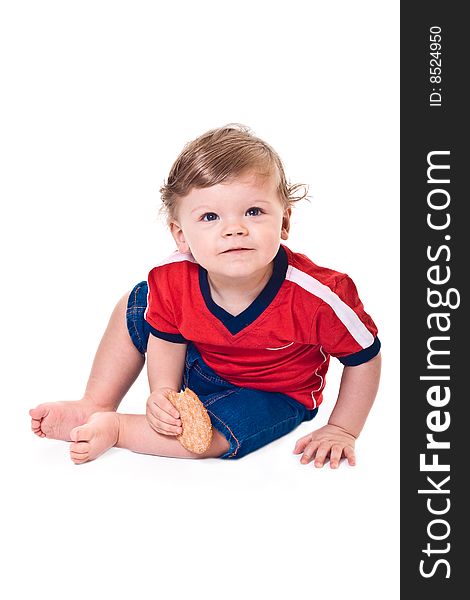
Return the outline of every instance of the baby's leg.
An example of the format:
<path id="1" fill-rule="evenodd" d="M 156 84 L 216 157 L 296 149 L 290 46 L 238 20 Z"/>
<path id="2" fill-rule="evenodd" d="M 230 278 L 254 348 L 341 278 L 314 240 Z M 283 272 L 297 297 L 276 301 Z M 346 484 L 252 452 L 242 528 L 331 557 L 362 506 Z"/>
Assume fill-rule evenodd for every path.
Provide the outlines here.
<path id="1" fill-rule="evenodd" d="M 98 411 L 115 411 L 123 398 L 141 371 L 145 361 L 144 357 L 133 344 L 127 329 L 126 318 L 127 303 L 129 292 L 119 300 L 114 310 L 96 353 L 89 378 L 83 398 L 77 401 L 70 401 L 52 402 L 41 404 L 30 411 L 32 431 L 40 437 L 70 441 L 70 431 L 77 426 L 86 422 L 90 415 Z"/>
<path id="2" fill-rule="evenodd" d="M 218 457 L 228 451 L 229 444 L 225 437 L 217 431 L 214 431 L 211 446 L 204 454 L 196 454 L 186 450 L 174 436 L 168 436 L 157 433 L 149 425 L 145 415 L 129 414 L 123 414 L 112 412 L 100 412 L 92 415 L 89 419 L 87 424 L 74 428 L 69 435 L 73 441 L 70 447 L 70 454 L 72 461 L 77 465 L 94 459 L 113 446 L 129 449 L 136 452 L 167 457 L 184 458 L 201 458 Z"/>

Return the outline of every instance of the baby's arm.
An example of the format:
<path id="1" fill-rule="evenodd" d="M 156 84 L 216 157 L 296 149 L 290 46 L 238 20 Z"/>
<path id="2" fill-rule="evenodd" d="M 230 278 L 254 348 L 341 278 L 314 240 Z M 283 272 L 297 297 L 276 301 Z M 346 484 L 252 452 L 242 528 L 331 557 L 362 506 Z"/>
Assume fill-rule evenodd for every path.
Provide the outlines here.
<path id="1" fill-rule="evenodd" d="M 187 344 L 168 342 L 150 334 L 147 351 L 147 367 L 150 389 L 151 393 L 147 401 L 147 409 L 146 414 L 149 425 L 158 433 L 176 436 L 182 432 L 181 423 L 178 412 L 168 399 L 168 392 L 173 391 L 180 391 Z"/>
<path id="2" fill-rule="evenodd" d="M 355 454 L 354 449 L 355 441 L 363 427 L 376 396 L 380 377 L 381 363 L 381 357 L 378 355 L 368 362 L 361 365 L 350 367 L 344 367 L 338 398 L 327 425 L 298 440 L 293 453 L 299 454 L 303 453 L 301 460 L 302 464 L 307 464 L 313 460 L 316 467 L 322 467 L 329 456 L 331 468 L 337 468 L 342 457 L 346 458 L 351 466 L 355 464 Z"/>

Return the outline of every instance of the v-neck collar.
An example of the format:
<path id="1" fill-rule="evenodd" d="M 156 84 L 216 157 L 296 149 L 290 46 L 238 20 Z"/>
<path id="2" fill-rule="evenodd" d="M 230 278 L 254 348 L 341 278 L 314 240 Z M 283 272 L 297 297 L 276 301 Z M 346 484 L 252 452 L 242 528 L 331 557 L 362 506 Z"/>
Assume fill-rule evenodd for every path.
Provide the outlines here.
<path id="1" fill-rule="evenodd" d="M 253 322 L 262 314 L 275 298 L 285 279 L 288 265 L 288 260 L 286 251 L 281 244 L 273 262 L 273 272 L 267 284 L 256 298 L 246 309 L 236 316 L 232 315 L 214 302 L 211 295 L 207 272 L 203 267 L 199 265 L 199 283 L 201 292 L 208 310 L 234 335 L 241 331 Z"/>

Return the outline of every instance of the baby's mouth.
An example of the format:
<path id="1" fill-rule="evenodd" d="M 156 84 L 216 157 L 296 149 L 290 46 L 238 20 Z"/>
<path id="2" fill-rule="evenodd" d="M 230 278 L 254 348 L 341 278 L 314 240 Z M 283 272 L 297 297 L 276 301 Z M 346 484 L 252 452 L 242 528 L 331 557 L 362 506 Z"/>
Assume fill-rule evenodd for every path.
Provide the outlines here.
<path id="1" fill-rule="evenodd" d="M 223 253 L 223 254 L 240 252 L 244 252 L 254 250 L 250 248 L 241 247 L 239 248 L 235 248 L 229 249 L 221 253 Z"/>

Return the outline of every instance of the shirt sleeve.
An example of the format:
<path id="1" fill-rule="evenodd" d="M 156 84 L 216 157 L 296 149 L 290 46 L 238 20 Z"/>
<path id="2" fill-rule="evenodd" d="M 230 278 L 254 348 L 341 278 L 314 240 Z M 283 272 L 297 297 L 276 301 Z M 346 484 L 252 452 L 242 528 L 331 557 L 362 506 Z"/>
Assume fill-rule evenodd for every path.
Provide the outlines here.
<path id="1" fill-rule="evenodd" d="M 319 344 L 326 353 L 338 358 L 346 366 L 356 366 L 369 361 L 379 353 L 381 345 L 377 335 L 377 328 L 371 317 L 366 313 L 357 292 L 356 286 L 349 276 L 345 276 L 330 293 L 325 295 L 322 303 L 317 311 L 312 324 L 311 339 L 312 343 Z"/>
<path id="2" fill-rule="evenodd" d="M 176 321 L 173 304 L 172 287 L 170 283 L 168 270 L 160 267 L 156 267 L 150 271 L 148 278 L 148 289 L 147 308 L 145 314 L 145 319 L 149 325 L 151 333 L 158 338 L 175 343 L 186 343 L 187 340 L 181 335 Z"/>

